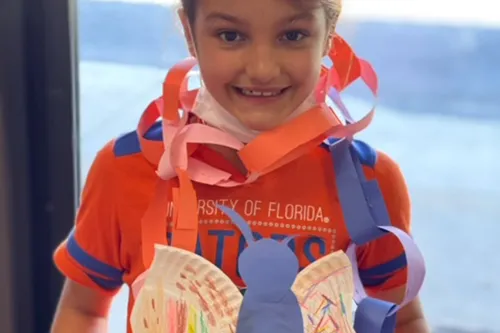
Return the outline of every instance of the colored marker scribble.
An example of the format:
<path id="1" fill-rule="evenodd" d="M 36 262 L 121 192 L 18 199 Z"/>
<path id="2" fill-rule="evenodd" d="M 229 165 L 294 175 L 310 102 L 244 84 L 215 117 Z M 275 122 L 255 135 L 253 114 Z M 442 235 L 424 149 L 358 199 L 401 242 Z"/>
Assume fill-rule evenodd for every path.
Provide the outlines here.
<path id="1" fill-rule="evenodd" d="M 189 311 L 188 329 L 188 333 L 197 333 L 198 331 L 198 319 L 197 321 L 198 315 L 198 311 L 192 306 L 190 306 Z"/>
<path id="2" fill-rule="evenodd" d="M 185 268 L 186 271 L 194 275 L 198 274 L 197 273 L 196 269 L 190 265 L 186 265 Z"/>
<path id="3" fill-rule="evenodd" d="M 232 318 L 237 309 L 231 307 L 227 296 L 224 290 L 219 289 L 215 278 L 210 276 L 210 271 L 203 276 L 192 267 L 188 265 L 179 274 L 179 278 L 175 284 L 176 289 L 180 292 L 179 299 L 176 301 L 175 312 L 170 311 L 168 315 L 170 324 L 175 321 L 177 324 L 174 329 L 169 323 L 169 333 L 207 333 L 212 329 L 222 329 L 223 325 L 229 332 L 232 328 L 232 320 L 225 320 L 224 324 L 218 321 L 217 318 Z M 193 302 L 194 300 L 195 304 L 189 304 Z"/>
<path id="4" fill-rule="evenodd" d="M 345 304 L 344 302 L 342 292 L 340 295 L 340 301 L 342 313 L 344 315 L 346 315 L 346 311 Z"/>
<path id="5" fill-rule="evenodd" d="M 177 312 L 177 305 L 175 300 L 171 299 L 167 302 L 167 323 L 169 328 L 168 331 L 170 333 L 176 333 L 177 331 L 177 323 L 178 319 Z"/>
<path id="6" fill-rule="evenodd" d="M 177 328 L 177 332 L 180 333 L 184 333 L 186 329 L 187 321 L 187 306 L 185 301 L 177 301 L 176 303 L 178 323 Z"/>
<path id="7" fill-rule="evenodd" d="M 201 312 L 200 315 L 200 333 L 208 333 L 208 327 L 204 317 L 203 312 Z"/>
<path id="8" fill-rule="evenodd" d="M 348 276 L 344 274 L 349 267 L 344 267 L 322 278 L 320 278 L 308 288 L 304 292 L 301 301 L 301 307 L 306 316 L 304 321 L 306 333 L 348 333 L 353 332 L 350 322 L 347 317 L 347 312 L 344 301 L 344 291 L 348 285 L 345 280 Z"/>

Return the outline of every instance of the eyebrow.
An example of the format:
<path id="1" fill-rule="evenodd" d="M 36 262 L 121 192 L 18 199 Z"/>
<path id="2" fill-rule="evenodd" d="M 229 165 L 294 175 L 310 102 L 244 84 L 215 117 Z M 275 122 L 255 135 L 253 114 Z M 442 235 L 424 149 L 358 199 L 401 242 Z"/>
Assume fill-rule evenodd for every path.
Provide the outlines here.
<path id="1" fill-rule="evenodd" d="M 246 23 L 237 17 L 229 14 L 228 14 L 220 12 L 213 12 L 208 15 L 204 18 L 208 21 L 213 21 L 220 20 L 238 24 L 244 23 Z"/>
<path id="2" fill-rule="evenodd" d="M 302 21 L 302 20 L 306 21 L 310 21 L 314 19 L 314 16 L 312 12 L 310 11 L 305 11 L 300 13 L 284 19 L 283 22 L 284 23 L 289 23 L 287 24 L 293 23 L 297 21 Z"/>
<path id="3" fill-rule="evenodd" d="M 219 20 L 226 21 L 231 23 L 238 24 L 248 25 L 248 22 L 237 17 L 226 13 L 220 12 L 213 12 L 206 16 L 205 20 L 210 21 L 215 21 Z M 311 11 L 306 11 L 280 20 L 279 24 L 289 24 L 293 23 L 297 21 L 305 20 L 309 21 L 315 18 Z"/>

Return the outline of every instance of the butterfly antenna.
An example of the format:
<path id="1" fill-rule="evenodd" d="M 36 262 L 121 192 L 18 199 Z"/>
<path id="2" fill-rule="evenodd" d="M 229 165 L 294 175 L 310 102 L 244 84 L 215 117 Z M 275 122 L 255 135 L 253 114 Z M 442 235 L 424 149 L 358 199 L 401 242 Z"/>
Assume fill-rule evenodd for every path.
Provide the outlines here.
<path id="1" fill-rule="evenodd" d="M 228 216 L 237 227 L 238 227 L 246 241 L 248 245 L 249 245 L 255 241 L 251 230 L 250 227 L 246 221 L 235 211 L 225 206 L 219 205 L 217 205 L 218 208 Z"/>
<path id="2" fill-rule="evenodd" d="M 280 242 L 283 243 L 284 245 L 288 245 L 289 242 L 296 238 L 296 236 L 289 236 L 285 238 Z"/>

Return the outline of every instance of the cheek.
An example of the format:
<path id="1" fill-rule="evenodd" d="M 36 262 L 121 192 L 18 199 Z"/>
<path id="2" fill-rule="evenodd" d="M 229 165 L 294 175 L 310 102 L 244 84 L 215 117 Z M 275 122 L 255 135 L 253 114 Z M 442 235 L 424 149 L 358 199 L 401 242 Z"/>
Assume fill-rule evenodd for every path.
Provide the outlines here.
<path id="1" fill-rule="evenodd" d="M 224 92 L 228 83 L 231 82 L 234 76 L 229 66 L 225 65 L 223 62 L 219 63 L 209 61 L 205 64 L 200 60 L 200 70 L 204 85 L 219 101 L 222 97 L 221 96 Z"/>
<path id="2" fill-rule="evenodd" d="M 286 71 L 290 78 L 292 79 L 293 83 L 306 89 L 311 89 L 317 82 L 319 78 L 321 66 L 321 56 L 317 54 L 313 53 L 297 57 L 292 63 L 288 63 Z"/>
<path id="3" fill-rule="evenodd" d="M 208 43 L 199 42 L 199 47 L 198 58 L 199 66 L 205 85 L 212 91 L 215 89 L 220 89 L 227 83 L 232 81 L 237 74 L 239 66 L 238 57 L 232 56 L 226 52 L 222 52 L 216 47 Z"/>

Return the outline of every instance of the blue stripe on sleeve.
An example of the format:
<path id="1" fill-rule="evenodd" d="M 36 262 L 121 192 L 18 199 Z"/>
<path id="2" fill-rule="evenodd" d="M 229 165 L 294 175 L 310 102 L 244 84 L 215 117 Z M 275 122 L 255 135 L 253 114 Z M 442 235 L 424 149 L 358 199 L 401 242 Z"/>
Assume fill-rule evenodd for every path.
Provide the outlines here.
<path id="1" fill-rule="evenodd" d="M 392 260 L 369 269 L 359 269 L 359 274 L 362 282 L 364 286 L 375 286 L 383 284 L 385 282 L 397 272 L 406 267 L 407 263 L 405 254 L 401 254 L 400 256 Z"/>
<path id="2" fill-rule="evenodd" d="M 122 283 L 122 278 L 123 272 L 120 270 L 100 261 L 89 254 L 83 250 L 77 242 L 74 235 L 74 231 L 72 231 L 68 238 L 67 243 L 67 249 L 70 255 L 81 265 L 86 269 L 92 272 L 111 280 L 115 283 Z"/>
<path id="3" fill-rule="evenodd" d="M 100 287 L 103 289 L 110 291 L 115 290 L 121 287 L 123 283 L 120 279 L 120 281 L 114 280 L 110 280 L 106 279 L 87 273 L 87 276 L 95 283 Z"/>
<path id="4" fill-rule="evenodd" d="M 362 279 L 361 280 L 361 281 L 364 287 L 377 287 L 383 284 L 393 276 L 391 275 L 383 277 L 366 278 Z"/>

